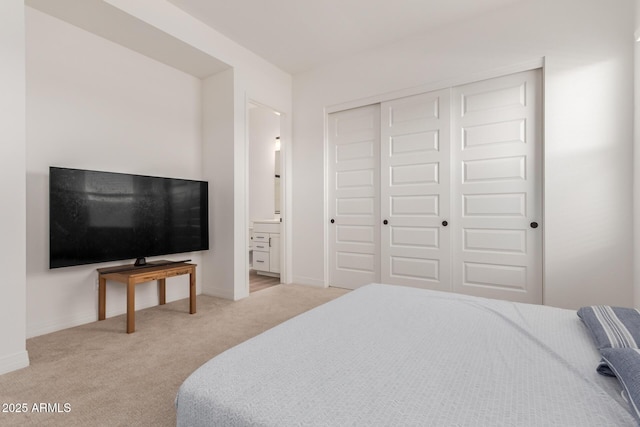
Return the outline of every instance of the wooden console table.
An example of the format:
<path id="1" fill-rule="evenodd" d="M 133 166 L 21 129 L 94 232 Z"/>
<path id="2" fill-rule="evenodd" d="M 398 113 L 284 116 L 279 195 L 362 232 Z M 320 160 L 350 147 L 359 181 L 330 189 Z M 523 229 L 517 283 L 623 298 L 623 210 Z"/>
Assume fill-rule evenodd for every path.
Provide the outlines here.
<path id="1" fill-rule="evenodd" d="M 184 262 L 155 261 L 149 263 L 143 267 L 134 267 L 133 265 L 102 268 L 98 269 L 99 277 L 99 320 L 104 320 L 106 317 L 106 281 L 110 280 L 126 284 L 127 288 L 127 333 L 131 333 L 135 332 L 135 285 L 141 283 L 158 280 L 159 305 L 166 304 L 166 278 L 187 274 L 190 274 L 190 314 L 196 313 L 196 264 Z"/>

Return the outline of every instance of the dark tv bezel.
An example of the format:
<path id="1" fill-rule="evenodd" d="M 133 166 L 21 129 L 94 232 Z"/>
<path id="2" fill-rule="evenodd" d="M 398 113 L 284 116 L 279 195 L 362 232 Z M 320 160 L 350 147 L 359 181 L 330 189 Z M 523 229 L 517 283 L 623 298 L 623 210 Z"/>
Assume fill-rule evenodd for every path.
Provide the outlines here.
<path id="1" fill-rule="evenodd" d="M 146 257 L 153 257 L 167 255 L 172 255 L 182 253 L 188 253 L 209 250 L 210 245 L 209 226 L 209 211 L 208 182 L 209 181 L 171 177 L 108 171 L 54 166 L 49 166 L 49 210 L 49 269 L 55 269 L 67 267 L 82 266 L 109 262 L 135 259 L 137 264 L 140 260 Z M 168 252 L 160 251 L 149 253 L 142 255 L 105 257 L 98 261 L 90 260 L 79 262 L 56 262 L 54 266 L 51 249 L 52 235 L 51 231 L 52 211 L 51 197 L 52 187 L 51 173 L 53 169 L 60 170 L 87 172 L 103 174 L 117 175 L 164 180 L 187 182 L 191 182 L 200 184 L 204 184 L 204 191 L 200 198 L 204 198 L 204 205 L 206 212 L 201 217 L 205 218 L 201 226 L 206 228 L 204 235 L 203 243 L 200 248 L 187 251 L 176 251 Z"/>

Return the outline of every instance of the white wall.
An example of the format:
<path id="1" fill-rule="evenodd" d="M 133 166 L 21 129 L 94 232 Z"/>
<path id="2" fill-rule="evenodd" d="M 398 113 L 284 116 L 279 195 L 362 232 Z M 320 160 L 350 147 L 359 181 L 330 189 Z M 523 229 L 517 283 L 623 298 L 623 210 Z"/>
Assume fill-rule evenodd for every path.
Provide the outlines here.
<path id="1" fill-rule="evenodd" d="M 634 306 L 640 309 L 640 42 L 636 41 L 634 45 L 634 56 L 635 62 L 634 81 L 635 85 L 634 90 L 634 158 L 634 209 L 633 213 L 634 223 L 634 231 L 633 235 L 634 243 Z M 640 0 L 635 0 L 635 38 L 640 37 Z"/>
<path id="2" fill-rule="evenodd" d="M 229 267 L 234 264 L 234 228 L 229 225 L 234 223 L 235 210 L 234 205 L 234 145 L 223 141 L 234 141 L 234 70 L 230 69 L 204 80 L 203 101 L 203 162 L 205 179 L 209 180 L 210 204 L 210 251 L 212 256 L 208 258 L 203 267 L 207 280 L 203 288 L 203 293 L 234 299 L 234 287 L 228 285 L 234 283 L 234 269 Z"/>
<path id="3" fill-rule="evenodd" d="M 619 0 L 614 8 L 608 0 L 578 1 L 530 0 L 387 46 L 294 77 L 294 103 L 296 107 L 293 192 L 294 205 L 293 278 L 294 282 L 325 285 L 325 245 L 307 243 L 324 241 L 325 220 L 324 195 L 324 108 L 363 99 L 371 101 L 392 92 L 414 87 L 421 90 L 434 89 L 484 78 L 520 64 L 545 60 L 545 219 L 544 300 L 546 304 L 565 307 L 576 307 L 592 303 L 629 305 L 632 297 L 632 181 L 633 83 L 633 0 Z"/>
<path id="4" fill-rule="evenodd" d="M 249 110 L 249 225 L 255 220 L 275 218 L 275 187 L 274 183 L 275 167 L 275 142 L 280 133 L 280 124 L 279 117 L 269 108 L 258 106 Z"/>
<path id="5" fill-rule="evenodd" d="M 2 204 L 0 211 L 0 267 L 2 273 L 2 282 L 0 288 L 0 374 L 27 366 L 29 362 L 25 344 L 26 324 L 26 312 L 25 308 L 26 290 L 25 270 L 26 256 L 25 221 L 26 203 L 26 185 L 24 172 L 26 159 L 25 138 L 25 75 L 24 8 L 22 0 L 7 0 L 0 3 L 0 80 L 0 136 L 0 197 Z"/>
<path id="6" fill-rule="evenodd" d="M 193 77 L 33 9 L 26 8 L 27 38 L 27 158 L 26 165 L 27 189 L 27 336 L 33 336 L 97 320 L 96 268 L 124 263 L 118 262 L 48 270 L 48 166 L 59 166 L 202 180 L 201 141 L 201 81 Z M 124 313 L 126 309 L 125 286 L 116 283 L 107 285 L 107 316 Z M 136 308 L 157 305 L 156 283 L 145 283 L 136 287 Z M 167 288 L 167 301 L 188 297 L 188 276 L 182 276 L 169 280 Z M 191 259 L 198 264 L 198 277 L 202 269 L 200 252 L 159 257 L 159 259 Z"/>

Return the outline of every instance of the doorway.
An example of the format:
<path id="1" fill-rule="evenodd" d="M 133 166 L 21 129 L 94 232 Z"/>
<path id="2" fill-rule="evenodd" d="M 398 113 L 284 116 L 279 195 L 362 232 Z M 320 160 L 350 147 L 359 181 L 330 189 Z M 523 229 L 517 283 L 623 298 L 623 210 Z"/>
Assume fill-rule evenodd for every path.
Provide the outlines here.
<path id="1" fill-rule="evenodd" d="M 280 160 L 280 143 L 281 121 L 280 114 L 271 108 L 254 102 L 249 102 L 248 115 L 248 213 L 249 291 L 253 292 L 279 284 L 282 260 L 280 243 L 282 202 L 281 195 L 282 182 Z"/>

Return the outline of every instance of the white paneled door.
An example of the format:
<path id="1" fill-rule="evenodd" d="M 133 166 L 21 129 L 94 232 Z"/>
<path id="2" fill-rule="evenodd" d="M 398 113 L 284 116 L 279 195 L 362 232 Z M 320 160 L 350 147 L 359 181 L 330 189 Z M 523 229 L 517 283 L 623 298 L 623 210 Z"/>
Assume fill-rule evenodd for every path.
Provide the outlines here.
<path id="1" fill-rule="evenodd" d="M 380 105 L 373 105 L 330 114 L 328 122 L 328 186 L 329 190 L 328 213 L 330 218 L 329 235 L 329 258 L 330 280 L 332 285 L 353 289 L 366 284 L 379 281 L 380 273 L 379 265 L 380 249 L 379 207 L 380 153 Z"/>
<path id="2" fill-rule="evenodd" d="M 453 288 L 455 292 L 530 303 L 542 303 L 542 130 L 541 73 L 539 69 L 452 88 L 452 208 L 451 227 L 453 235 Z"/>
<path id="3" fill-rule="evenodd" d="M 450 170 L 449 135 L 450 119 L 449 90 L 442 90 L 381 103 L 381 181 L 380 185 L 381 199 L 381 282 L 443 290 L 451 290 L 450 269 L 450 230 L 448 226 L 450 199 Z"/>
<path id="4" fill-rule="evenodd" d="M 331 285 L 353 289 L 372 282 L 378 282 L 457 292 L 485 297 L 532 303 L 542 303 L 542 79 L 540 70 L 534 70 L 452 88 L 393 100 L 374 105 L 328 114 L 328 139 L 329 281 Z"/>

